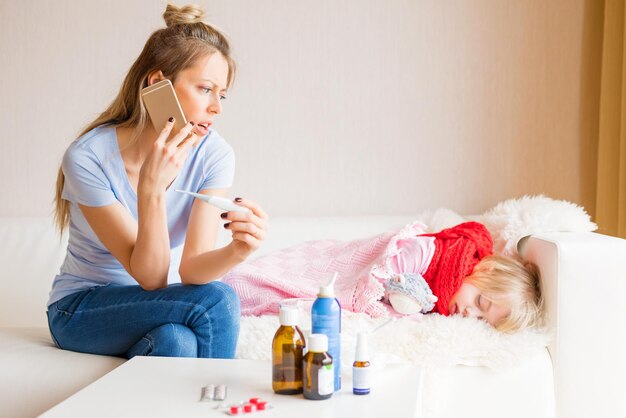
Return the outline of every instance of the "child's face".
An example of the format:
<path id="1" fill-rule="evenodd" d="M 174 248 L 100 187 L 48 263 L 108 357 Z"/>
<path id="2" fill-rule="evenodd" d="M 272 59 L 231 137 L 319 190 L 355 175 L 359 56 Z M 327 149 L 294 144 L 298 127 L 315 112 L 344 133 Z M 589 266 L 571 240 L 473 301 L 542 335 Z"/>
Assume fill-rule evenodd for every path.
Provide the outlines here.
<path id="1" fill-rule="evenodd" d="M 485 297 L 479 289 L 473 285 L 468 283 L 463 283 L 457 292 L 452 296 L 449 306 L 450 315 L 460 314 L 466 317 L 471 317 L 483 320 L 495 327 L 508 317 L 510 310 L 508 307 L 496 304 Z"/>

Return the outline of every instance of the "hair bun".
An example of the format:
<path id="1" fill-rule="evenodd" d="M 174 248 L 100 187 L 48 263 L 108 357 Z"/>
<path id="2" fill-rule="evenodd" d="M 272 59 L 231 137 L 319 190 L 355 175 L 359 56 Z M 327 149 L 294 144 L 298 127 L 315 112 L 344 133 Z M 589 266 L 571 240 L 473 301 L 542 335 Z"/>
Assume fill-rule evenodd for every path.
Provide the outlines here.
<path id="1" fill-rule="evenodd" d="M 163 15 L 167 28 L 176 25 L 197 23 L 202 21 L 204 17 L 204 11 L 199 5 L 187 5 L 179 7 L 172 3 L 169 2 Z"/>

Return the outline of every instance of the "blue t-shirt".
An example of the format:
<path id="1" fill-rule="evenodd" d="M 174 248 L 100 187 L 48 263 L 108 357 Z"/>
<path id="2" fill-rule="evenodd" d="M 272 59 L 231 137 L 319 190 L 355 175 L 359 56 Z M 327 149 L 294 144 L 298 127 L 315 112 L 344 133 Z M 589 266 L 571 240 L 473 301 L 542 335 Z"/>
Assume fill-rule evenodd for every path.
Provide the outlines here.
<path id="1" fill-rule="evenodd" d="M 138 284 L 100 241 L 85 219 L 78 205 L 100 207 L 119 202 L 137 219 L 137 196 L 130 184 L 120 152 L 115 127 L 111 125 L 104 125 L 93 129 L 72 143 L 66 151 L 62 163 L 65 180 L 62 197 L 70 202 L 69 239 L 66 258 L 52 285 L 48 306 L 66 296 L 89 288 L 108 284 L 133 285 Z M 188 155 L 180 172 L 166 192 L 166 206 L 170 245 L 170 249 L 176 249 L 184 244 L 188 221 L 194 197 L 175 192 L 175 188 L 197 192 L 206 189 L 232 187 L 235 163 L 233 148 L 212 129 Z M 172 256 L 168 283 L 181 281 L 177 272 L 180 260 Z M 181 251 L 173 251 L 179 256 Z"/>

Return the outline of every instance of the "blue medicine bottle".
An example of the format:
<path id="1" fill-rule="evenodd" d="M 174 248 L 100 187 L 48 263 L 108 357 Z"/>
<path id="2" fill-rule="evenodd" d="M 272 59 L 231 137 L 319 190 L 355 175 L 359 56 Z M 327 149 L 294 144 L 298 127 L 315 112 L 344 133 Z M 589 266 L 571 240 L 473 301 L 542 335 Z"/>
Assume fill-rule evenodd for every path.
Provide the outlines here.
<path id="1" fill-rule="evenodd" d="M 338 274 L 336 272 L 329 284 L 325 286 L 321 286 L 317 298 L 312 306 L 311 318 L 312 322 L 312 333 L 317 334 L 325 334 L 328 338 L 328 352 L 333 359 L 334 379 L 334 391 L 339 391 L 341 387 L 341 305 L 335 296 L 334 287 Z"/>

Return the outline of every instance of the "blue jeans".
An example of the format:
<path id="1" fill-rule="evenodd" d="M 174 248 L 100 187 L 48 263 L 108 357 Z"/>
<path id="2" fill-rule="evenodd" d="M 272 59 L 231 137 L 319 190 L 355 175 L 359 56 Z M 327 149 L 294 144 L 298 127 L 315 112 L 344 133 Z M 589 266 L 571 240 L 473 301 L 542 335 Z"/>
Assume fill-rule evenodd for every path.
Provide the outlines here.
<path id="1" fill-rule="evenodd" d="M 231 287 L 220 282 L 212 282 L 204 285 L 185 285 L 175 284 L 159 290 L 145 291 L 139 286 L 127 286 L 111 285 L 96 287 L 67 296 L 48 307 L 48 322 L 53 339 L 60 348 L 73 351 L 130 358 L 137 355 L 184 357 L 234 358 L 239 331 L 240 305 L 238 297 Z"/>

